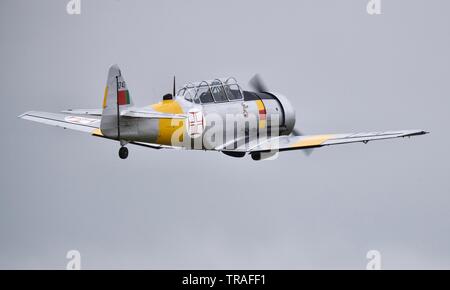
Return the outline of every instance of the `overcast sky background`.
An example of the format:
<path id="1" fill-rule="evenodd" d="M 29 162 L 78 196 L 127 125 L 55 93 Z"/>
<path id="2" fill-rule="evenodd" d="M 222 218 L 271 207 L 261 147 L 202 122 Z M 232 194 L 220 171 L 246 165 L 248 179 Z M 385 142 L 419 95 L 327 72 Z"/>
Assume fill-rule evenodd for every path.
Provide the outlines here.
<path id="1" fill-rule="evenodd" d="M 450 92 L 450 2 L 445 0 L 382 0 L 382 15 L 369 16 L 363 0 L 255 1 L 156 1 L 82 0 L 81 15 L 71 16 L 66 13 L 67 0 L 32 1 L 2 0 L 0 6 L 1 115 L 0 268 L 65 268 L 67 250 L 80 250 L 82 268 L 211 269 L 243 269 L 366 268 L 366 252 L 374 248 L 382 253 L 382 268 L 450 268 L 450 160 L 449 156 Z M 27 110 L 59 111 L 68 108 L 100 108 L 108 68 L 113 62 L 120 65 L 135 103 L 145 105 L 159 101 L 164 93 L 171 91 L 172 75 L 176 74 L 179 83 L 232 75 L 245 86 L 254 73 L 261 73 L 270 89 L 288 95 L 297 111 L 297 128 L 310 134 L 358 132 L 397 129 L 424 129 L 433 133 L 415 138 L 320 148 L 308 158 L 299 151 L 284 152 L 276 161 L 254 162 L 250 158 L 236 159 L 215 152 L 159 151 L 130 146 L 130 157 L 125 162 L 117 157 L 118 143 L 81 133 L 38 124 L 15 118 Z"/>

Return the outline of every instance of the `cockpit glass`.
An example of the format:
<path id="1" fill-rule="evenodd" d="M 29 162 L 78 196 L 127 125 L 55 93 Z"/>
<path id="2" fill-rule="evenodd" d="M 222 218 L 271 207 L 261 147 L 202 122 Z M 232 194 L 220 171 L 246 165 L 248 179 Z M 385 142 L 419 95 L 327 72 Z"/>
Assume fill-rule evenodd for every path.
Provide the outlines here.
<path id="1" fill-rule="evenodd" d="M 243 98 L 242 92 L 236 80 L 232 77 L 226 79 L 216 79 L 212 81 L 204 81 L 196 83 L 189 83 L 185 85 L 179 90 L 177 95 L 181 97 L 190 102 L 194 102 L 197 104 L 214 103 L 219 103 L 238 100 L 242 100 Z"/>
<path id="2" fill-rule="evenodd" d="M 208 86 L 200 86 L 197 92 L 196 99 L 200 99 L 201 103 L 209 103 L 214 102 L 214 100 Z"/>
<path id="3" fill-rule="evenodd" d="M 240 91 L 238 87 L 239 86 L 232 84 L 234 85 L 226 85 L 225 87 L 226 93 L 229 99 L 232 100 L 237 100 L 242 98 Z"/>
<path id="4" fill-rule="evenodd" d="M 194 99 L 196 91 L 195 87 L 194 87 L 191 85 L 187 86 L 186 84 L 186 86 L 179 90 L 177 94 L 179 96 L 184 97 L 184 99 L 190 102 L 192 102 Z"/>
<path id="5" fill-rule="evenodd" d="M 221 82 L 215 81 L 214 81 L 211 86 L 212 93 L 214 98 L 215 102 L 227 102 L 228 100 Z"/>
<path id="6" fill-rule="evenodd" d="M 193 88 L 190 88 L 186 89 L 185 95 L 185 99 L 189 101 L 193 101 L 192 100 L 195 96 L 195 89 Z"/>

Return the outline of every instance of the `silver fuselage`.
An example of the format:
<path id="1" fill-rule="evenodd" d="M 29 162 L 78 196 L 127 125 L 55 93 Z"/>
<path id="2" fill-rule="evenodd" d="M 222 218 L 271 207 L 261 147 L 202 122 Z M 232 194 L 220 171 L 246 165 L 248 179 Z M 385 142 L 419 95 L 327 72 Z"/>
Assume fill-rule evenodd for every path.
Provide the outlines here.
<path id="1" fill-rule="evenodd" d="M 188 116 L 183 120 L 167 118 L 160 119 L 144 118 L 120 118 L 120 139 L 128 141 L 134 141 L 180 147 L 188 149 L 234 149 L 239 146 L 245 146 L 261 138 L 277 135 L 287 135 L 291 133 L 295 124 L 295 112 L 289 101 L 283 95 L 267 93 L 255 93 L 245 91 L 243 100 L 238 100 L 219 103 L 196 104 L 179 96 L 139 109 L 141 110 L 172 114 L 184 114 Z M 111 130 L 101 130 L 104 136 L 113 139 L 117 138 L 117 125 L 112 124 Z"/>

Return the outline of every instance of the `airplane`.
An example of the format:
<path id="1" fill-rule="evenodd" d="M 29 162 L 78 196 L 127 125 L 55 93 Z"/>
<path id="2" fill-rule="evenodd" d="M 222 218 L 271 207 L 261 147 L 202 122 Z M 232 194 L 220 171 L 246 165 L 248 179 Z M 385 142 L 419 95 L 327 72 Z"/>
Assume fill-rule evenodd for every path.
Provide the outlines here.
<path id="1" fill-rule="evenodd" d="M 135 106 L 121 71 L 116 64 L 109 68 L 103 102 L 101 109 L 70 109 L 55 113 L 36 111 L 30 111 L 18 116 L 23 119 L 60 127 L 89 133 L 93 136 L 115 140 L 120 143 L 119 157 L 125 160 L 128 156 L 127 144 L 143 146 L 155 149 L 181 149 L 218 151 L 232 157 L 242 157 L 249 155 L 255 160 L 273 159 L 280 152 L 291 150 L 302 150 L 308 154 L 313 149 L 319 147 L 360 142 L 366 143 L 377 140 L 423 135 L 429 133 L 422 130 L 407 130 L 361 133 L 305 135 L 294 128 L 296 120 L 295 109 L 284 95 L 269 91 L 258 74 L 249 81 L 254 91 L 243 90 L 234 77 L 230 77 L 186 84 L 176 92 L 175 76 L 173 82 L 173 92 L 165 95 L 159 103 L 141 107 Z"/>

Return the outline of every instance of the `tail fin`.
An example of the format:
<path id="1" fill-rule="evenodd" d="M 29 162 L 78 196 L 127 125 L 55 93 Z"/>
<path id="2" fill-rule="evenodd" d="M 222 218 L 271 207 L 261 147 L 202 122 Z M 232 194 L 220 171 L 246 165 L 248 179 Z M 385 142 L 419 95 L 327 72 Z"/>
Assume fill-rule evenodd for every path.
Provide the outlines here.
<path id="1" fill-rule="evenodd" d="M 121 71 L 118 65 L 112 65 L 109 69 L 103 102 L 103 109 L 113 108 L 116 109 L 118 105 L 122 106 L 133 105 L 126 83 L 121 73 Z"/>
<path id="2" fill-rule="evenodd" d="M 120 139 L 120 121 L 118 118 L 120 111 L 133 106 L 133 103 L 125 81 L 118 65 L 112 65 L 109 69 L 103 102 L 103 109 L 101 123 L 100 127 L 103 134 L 108 137 Z"/>

